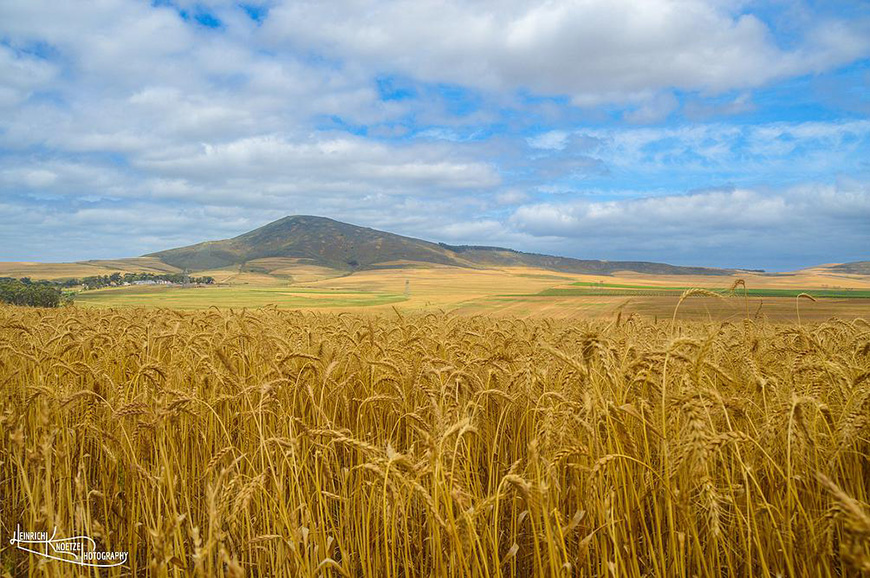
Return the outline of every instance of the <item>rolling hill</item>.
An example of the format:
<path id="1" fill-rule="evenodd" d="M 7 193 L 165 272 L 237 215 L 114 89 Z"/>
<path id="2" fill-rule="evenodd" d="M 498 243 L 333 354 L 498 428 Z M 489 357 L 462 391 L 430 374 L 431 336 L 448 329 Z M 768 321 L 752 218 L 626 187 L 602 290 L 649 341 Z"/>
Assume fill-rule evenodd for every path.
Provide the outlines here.
<path id="1" fill-rule="evenodd" d="M 857 261 L 833 265 L 828 267 L 829 270 L 838 273 L 842 273 L 858 275 L 870 275 L 870 261 Z"/>
<path id="2" fill-rule="evenodd" d="M 370 269 L 412 266 L 416 264 L 443 265 L 472 268 L 523 266 L 572 273 L 609 274 L 618 271 L 633 271 L 641 273 L 673 275 L 727 275 L 735 271 L 700 267 L 684 267 L 652 262 L 585 260 L 521 252 L 506 248 L 435 243 L 315 216 L 288 216 L 234 238 L 207 242 L 153 253 L 145 256 L 179 269 L 186 269 L 192 272 L 244 266 L 255 261 L 266 262 L 270 259 L 293 259 L 303 263 L 349 272 Z"/>

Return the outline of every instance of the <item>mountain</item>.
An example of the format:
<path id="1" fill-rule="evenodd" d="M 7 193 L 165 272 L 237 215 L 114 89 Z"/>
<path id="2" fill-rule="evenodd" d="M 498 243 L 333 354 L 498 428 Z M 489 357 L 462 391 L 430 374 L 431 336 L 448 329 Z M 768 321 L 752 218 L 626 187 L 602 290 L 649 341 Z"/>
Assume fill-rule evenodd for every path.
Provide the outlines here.
<path id="1" fill-rule="evenodd" d="M 288 216 L 231 239 L 207 242 L 145 255 L 174 267 L 192 272 L 238 266 L 260 259 L 275 258 L 288 258 L 315 265 L 346 271 L 405 266 L 414 263 L 446 265 L 477 268 L 513 266 L 525 266 L 564 272 L 606 274 L 626 270 L 652 274 L 725 275 L 735 271 L 698 267 L 683 267 L 651 262 L 583 260 L 515 251 L 507 248 L 463 245 L 459 246 L 436 243 L 353 225 L 318 216 Z"/>
<path id="2" fill-rule="evenodd" d="M 829 270 L 834 272 L 861 275 L 870 275 L 870 261 L 854 261 L 856 262 L 851 262 L 834 265 L 828 267 Z"/>

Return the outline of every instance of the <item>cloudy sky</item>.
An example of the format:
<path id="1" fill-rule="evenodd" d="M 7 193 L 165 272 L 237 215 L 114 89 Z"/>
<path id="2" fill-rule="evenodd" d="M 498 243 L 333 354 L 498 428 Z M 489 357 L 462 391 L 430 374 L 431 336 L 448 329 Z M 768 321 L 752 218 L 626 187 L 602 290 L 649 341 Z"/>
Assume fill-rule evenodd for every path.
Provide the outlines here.
<path id="1" fill-rule="evenodd" d="M 548 0 L 272 1 L 0 0 L 0 260 L 75 260 L 132 256 L 193 242 L 236 235 L 288 214 L 314 214 L 437 241 L 498 245 L 583 258 L 655 260 L 669 263 L 787 270 L 820 263 L 870 258 L 870 3 L 858 0 Z"/>

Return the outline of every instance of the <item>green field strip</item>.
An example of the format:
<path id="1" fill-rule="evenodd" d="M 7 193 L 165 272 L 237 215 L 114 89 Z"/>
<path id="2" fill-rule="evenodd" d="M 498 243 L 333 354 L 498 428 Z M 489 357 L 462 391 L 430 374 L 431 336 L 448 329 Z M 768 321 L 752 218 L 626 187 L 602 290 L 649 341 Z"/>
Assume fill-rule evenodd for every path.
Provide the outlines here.
<path id="1" fill-rule="evenodd" d="M 145 288 L 116 288 L 84 292 L 76 295 L 75 302 L 84 306 L 127 306 L 172 307 L 187 309 L 197 309 L 215 306 L 219 308 L 240 307 L 258 307 L 270 305 L 286 308 L 314 308 L 365 307 L 398 303 L 408 300 L 405 296 L 397 294 L 368 292 L 348 290 L 297 292 L 286 287 L 264 288 L 223 287 L 203 288 L 149 287 Z"/>
<path id="2" fill-rule="evenodd" d="M 594 289 L 550 288 L 534 294 L 499 294 L 492 297 L 507 298 L 520 298 L 579 297 L 611 297 L 615 296 L 636 297 L 662 296 L 669 297 L 678 297 L 688 288 L 676 290 L 668 289 Z M 774 289 L 759 289 L 746 291 L 746 297 L 772 297 L 795 298 L 799 295 L 804 293 L 818 299 L 870 299 L 870 291 L 865 290 L 845 291 L 782 290 Z M 735 297 L 740 298 L 744 295 L 742 291 L 730 292 L 726 290 L 706 289 L 726 297 Z"/>
<path id="3" fill-rule="evenodd" d="M 646 296 L 659 296 L 678 295 L 693 287 L 672 287 L 591 283 L 587 282 L 572 283 L 579 288 L 551 288 L 541 291 L 536 295 L 549 296 L 582 296 L 586 295 L 613 296 L 629 295 Z M 838 298 L 842 299 L 861 298 L 870 298 L 870 290 L 856 289 L 764 289 L 747 289 L 745 293 L 747 297 L 796 297 L 803 293 L 810 295 L 815 298 Z M 712 292 L 727 296 L 732 295 L 740 297 L 744 295 L 742 287 L 732 292 L 725 289 L 707 289 Z"/>

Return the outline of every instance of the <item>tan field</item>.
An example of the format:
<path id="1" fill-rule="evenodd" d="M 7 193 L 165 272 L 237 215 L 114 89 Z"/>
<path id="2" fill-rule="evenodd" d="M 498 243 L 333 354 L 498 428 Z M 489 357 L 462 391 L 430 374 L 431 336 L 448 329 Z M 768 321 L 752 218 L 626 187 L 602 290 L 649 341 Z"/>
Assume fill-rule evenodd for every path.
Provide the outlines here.
<path id="1" fill-rule="evenodd" d="M 767 274 L 749 273 L 742 273 L 738 276 L 726 276 L 660 275 L 652 276 L 631 272 L 620 272 L 606 279 L 616 278 L 626 281 L 648 282 L 650 284 L 673 285 L 683 285 L 690 284 L 701 287 L 718 286 L 724 279 L 726 285 L 738 278 L 743 278 L 750 287 L 761 288 L 798 288 L 802 289 L 847 288 L 866 289 L 870 284 L 869 276 L 837 273 L 819 268 L 813 268 L 790 273 Z"/>
<path id="2" fill-rule="evenodd" d="M 50 280 L 70 278 L 79 278 L 98 275 L 106 275 L 116 272 L 138 272 L 165 273 L 180 272 L 177 268 L 172 267 L 156 259 L 147 257 L 114 260 L 98 260 L 68 263 L 10 262 L 0 262 L 0 277 L 30 277 L 34 279 L 46 279 Z"/>
<path id="3" fill-rule="evenodd" d="M 218 286 L 194 288 L 113 288 L 79 293 L 76 300 L 83 305 L 114 306 L 164 306 L 186 309 L 217 307 L 259 307 L 268 305 L 315 310 L 378 311 L 451 311 L 464 314 L 483 314 L 514 317 L 545 317 L 571 319 L 636 314 L 660 319 L 671 318 L 683 289 L 693 287 L 726 290 L 741 278 L 750 292 L 790 291 L 789 295 L 750 295 L 744 300 L 741 285 L 728 299 L 691 298 L 681 304 L 679 315 L 685 319 L 720 320 L 762 316 L 777 321 L 819 321 L 837 316 L 848 320 L 867 315 L 870 310 L 870 276 L 838 274 L 822 267 L 785 274 L 746 273 L 736 276 L 643 275 L 626 271 L 609 276 L 572 274 L 520 267 L 477 269 L 414 263 L 394 263 L 392 268 L 359 271 L 352 274 L 306 263 L 298 259 L 273 258 L 251 261 L 241 266 L 195 273 L 214 277 Z M 0 276 L 27 276 L 50 279 L 123 271 L 161 272 L 169 267 L 149 257 L 125 260 L 62 264 L 0 263 Z M 794 298 L 799 291 L 820 297 L 813 301 Z M 821 298 L 825 292 L 835 292 L 837 296 Z"/>

